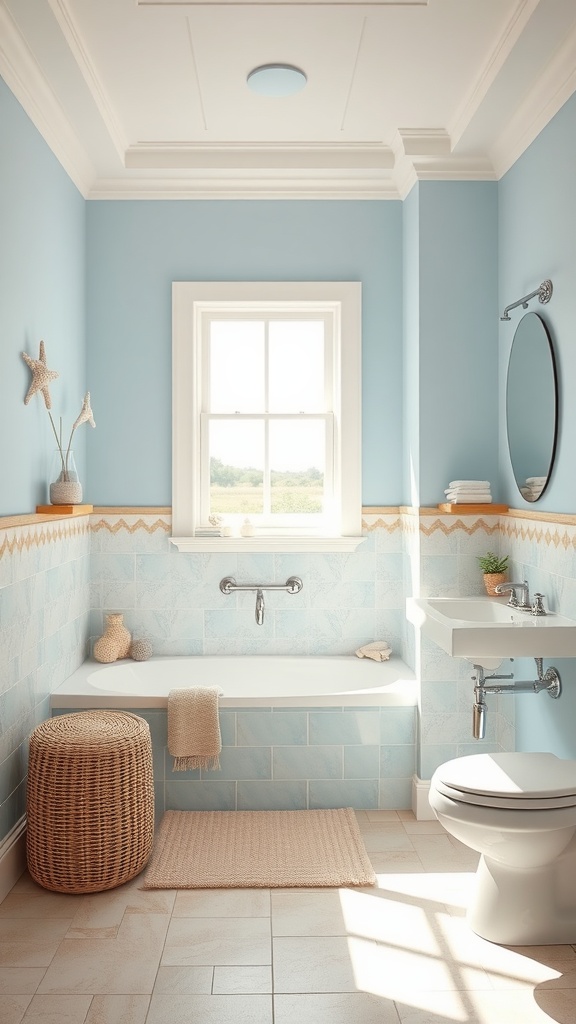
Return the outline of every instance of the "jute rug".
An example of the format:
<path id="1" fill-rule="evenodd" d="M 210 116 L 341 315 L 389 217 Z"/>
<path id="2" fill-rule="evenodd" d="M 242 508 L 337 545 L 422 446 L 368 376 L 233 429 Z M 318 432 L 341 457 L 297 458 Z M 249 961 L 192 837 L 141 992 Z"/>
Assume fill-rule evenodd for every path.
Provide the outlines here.
<path id="1" fill-rule="evenodd" d="M 169 888 L 203 888 L 361 886 L 375 884 L 376 879 L 352 808 L 330 810 L 193 812 L 167 811 L 163 817 L 143 885 L 144 889 Z"/>

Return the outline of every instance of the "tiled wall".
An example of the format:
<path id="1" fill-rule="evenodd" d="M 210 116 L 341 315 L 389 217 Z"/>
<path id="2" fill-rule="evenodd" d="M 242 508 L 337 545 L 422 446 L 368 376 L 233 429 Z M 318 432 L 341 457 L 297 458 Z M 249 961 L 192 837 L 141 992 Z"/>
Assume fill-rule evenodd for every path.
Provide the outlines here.
<path id="1" fill-rule="evenodd" d="M 17 823 L 25 810 L 25 784 L 29 733 L 35 726 L 49 716 L 49 694 L 83 662 L 87 646 L 89 609 L 89 560 L 90 538 L 88 516 L 53 522 L 11 526 L 0 531 L 0 844 Z"/>
<path id="2" fill-rule="evenodd" d="M 417 775 L 423 779 L 429 779 L 438 765 L 449 759 L 471 753 L 514 749 L 513 698 L 491 697 L 487 716 L 486 737 L 483 741 L 474 740 L 472 730 L 473 683 L 472 679 L 473 665 L 464 659 L 452 658 L 425 637 L 416 634 L 408 623 L 409 649 L 413 649 L 413 664 L 421 681 Z M 405 532 L 408 548 L 408 567 L 407 594 L 414 593 L 421 597 L 436 596 L 441 597 L 470 596 L 485 593 L 477 561 L 478 555 L 500 550 L 501 538 L 500 521 L 498 515 L 440 515 L 434 510 L 424 510 L 418 515 L 405 516 L 409 521 Z M 510 663 L 505 661 L 500 671 L 508 672 Z"/>
<path id="3" fill-rule="evenodd" d="M 95 639 L 103 632 L 106 611 L 120 611 L 134 636 L 149 638 L 157 655 L 241 654 L 349 654 L 364 643 L 385 638 L 397 653 L 402 653 L 404 638 L 404 599 L 401 520 L 398 514 L 366 515 L 364 523 L 365 539 L 352 554 L 218 554 L 180 553 L 169 541 L 171 516 L 110 514 L 92 516 L 92 560 L 91 637 Z M 224 596 L 219 589 L 220 580 L 229 575 L 239 581 L 284 582 L 290 575 L 300 576 L 304 585 L 300 594 L 266 592 L 264 624 L 258 627 L 255 622 L 255 600 L 253 592 Z"/>
<path id="4" fill-rule="evenodd" d="M 412 781 L 415 765 L 415 707 L 360 708 L 273 708 L 265 706 L 259 709 L 221 709 L 220 716 L 222 747 L 219 770 L 174 772 L 167 748 L 167 715 L 165 710 L 132 709 L 149 723 L 153 742 L 156 813 L 160 816 L 165 809 L 192 810 L 236 810 L 299 809 L 350 806 L 360 809 L 405 808 L 410 807 Z"/>
<path id="5" fill-rule="evenodd" d="M 412 714 L 411 708 L 379 710 L 379 726 L 369 725 L 369 742 L 355 743 L 353 734 L 316 741 L 315 725 L 326 712 L 295 711 L 306 718 L 307 744 L 270 740 L 245 744 L 246 727 L 224 722 L 224 770 L 231 776 L 233 762 L 239 773 L 234 778 L 205 779 L 212 786 L 221 785 L 235 806 L 243 805 L 251 789 L 270 794 L 274 785 L 316 807 L 341 785 L 371 806 L 408 806 L 406 779 L 416 750 L 418 776 L 426 780 L 442 760 L 483 749 L 515 749 L 515 697 L 490 698 L 487 739 L 481 742 L 472 739 L 472 668 L 414 636 L 404 617 L 404 594 L 470 595 L 482 591 L 475 557 L 488 549 L 508 551 L 514 572 L 527 575 L 533 588 L 546 594 L 549 607 L 576 618 L 576 525 L 566 517 L 543 519 L 462 515 L 375 513 L 364 516 L 365 539 L 354 554 L 308 555 L 180 554 L 169 543 L 169 516 L 109 513 L 47 523 L 23 517 L 0 532 L 0 843 L 23 814 L 28 734 L 49 712 L 49 692 L 81 664 L 92 640 L 102 633 L 105 611 L 122 611 L 134 635 L 150 637 L 156 654 L 257 653 L 343 654 L 370 640 L 385 638 L 422 678 L 415 745 L 396 713 Z M 223 596 L 217 584 L 224 575 L 282 581 L 292 574 L 301 575 L 305 586 L 299 595 L 267 594 L 265 626 L 255 626 L 253 595 Z M 197 780 L 173 776 L 161 752 L 156 755 L 163 800 L 190 800 Z M 301 771 L 303 746 L 306 750 L 306 779 L 290 773 Z M 164 749 L 160 725 L 153 723 L 159 751 Z M 273 723 L 286 711 L 262 713 Z"/>

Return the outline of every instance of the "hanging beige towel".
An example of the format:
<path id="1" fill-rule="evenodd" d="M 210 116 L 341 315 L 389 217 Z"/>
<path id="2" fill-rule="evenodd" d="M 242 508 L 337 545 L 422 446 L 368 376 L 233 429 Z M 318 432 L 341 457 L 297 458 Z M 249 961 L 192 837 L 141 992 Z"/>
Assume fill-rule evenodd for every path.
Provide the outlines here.
<path id="1" fill-rule="evenodd" d="M 221 692 L 217 687 L 172 689 L 168 695 L 168 749 L 174 760 L 173 769 L 177 771 L 200 769 L 220 769 L 219 756 L 221 749 L 221 740 L 218 710 L 218 700 Z"/>

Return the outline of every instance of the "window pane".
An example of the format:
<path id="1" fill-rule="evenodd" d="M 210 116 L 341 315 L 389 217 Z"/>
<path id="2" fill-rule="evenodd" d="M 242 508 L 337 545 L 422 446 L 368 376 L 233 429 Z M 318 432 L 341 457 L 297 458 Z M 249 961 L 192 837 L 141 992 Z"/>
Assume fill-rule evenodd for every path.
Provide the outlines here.
<path id="1" fill-rule="evenodd" d="M 210 513 L 230 513 L 261 514 L 263 510 L 264 425 L 261 421 L 237 420 L 210 421 L 209 430 L 210 479 Z"/>
<path id="2" fill-rule="evenodd" d="M 270 423 L 271 508 L 272 513 L 319 513 L 323 512 L 325 456 L 325 424 L 323 420 L 309 420 L 300 422 L 292 420 L 275 420 Z"/>
<path id="3" fill-rule="evenodd" d="M 324 382 L 324 321 L 289 320 L 285 321 L 271 321 L 269 327 L 269 412 L 316 412 L 325 411 Z"/>
<path id="4" fill-rule="evenodd" d="M 247 412 L 264 410 L 264 343 L 265 329 L 263 321 L 215 321 L 210 323 L 210 412 Z"/>

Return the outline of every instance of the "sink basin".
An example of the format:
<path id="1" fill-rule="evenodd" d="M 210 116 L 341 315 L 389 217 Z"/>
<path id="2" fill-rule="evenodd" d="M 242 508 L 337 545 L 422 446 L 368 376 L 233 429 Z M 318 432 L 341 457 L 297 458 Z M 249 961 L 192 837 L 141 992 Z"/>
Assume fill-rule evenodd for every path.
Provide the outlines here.
<path id="1" fill-rule="evenodd" d="M 455 657 L 571 657 L 576 656 L 576 621 L 550 611 L 546 616 L 533 616 L 528 612 L 508 607 L 507 598 L 473 597 L 469 598 L 407 598 L 407 618 L 447 653 Z"/>

